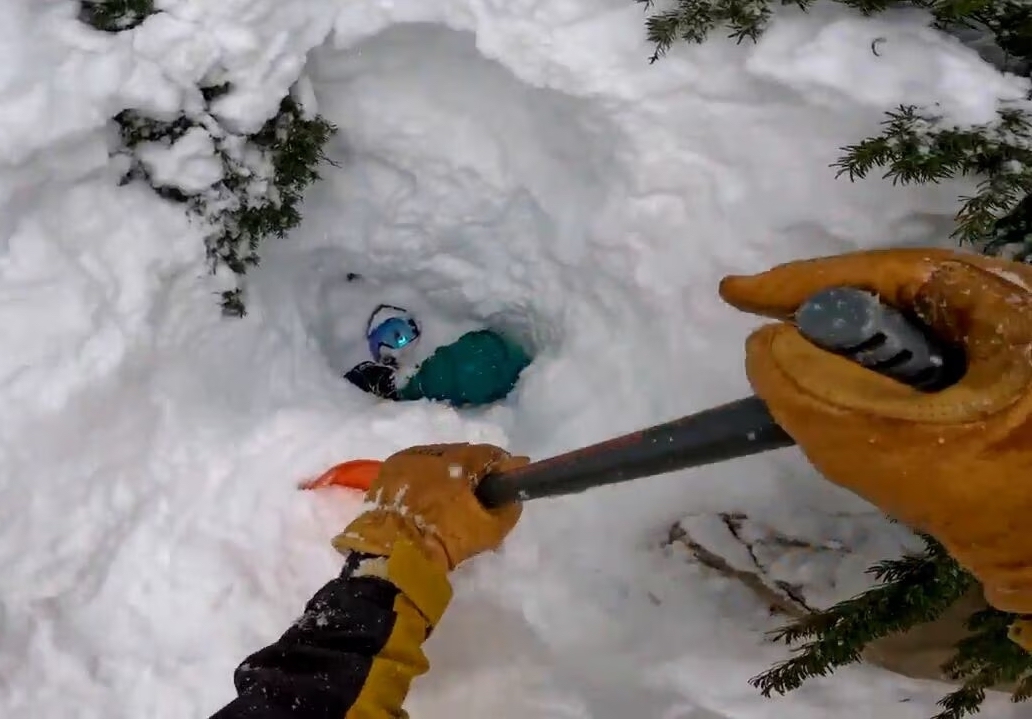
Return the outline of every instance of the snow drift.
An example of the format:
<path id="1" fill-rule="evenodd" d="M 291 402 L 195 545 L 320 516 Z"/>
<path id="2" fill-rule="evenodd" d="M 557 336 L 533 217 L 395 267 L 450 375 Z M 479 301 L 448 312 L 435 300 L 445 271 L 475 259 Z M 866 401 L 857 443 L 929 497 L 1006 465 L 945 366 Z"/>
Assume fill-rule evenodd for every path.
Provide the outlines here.
<path id="1" fill-rule="evenodd" d="M 829 168 L 840 146 L 875 131 L 883 110 L 902 101 L 936 102 L 968 120 L 1024 87 L 906 12 L 865 20 L 837 8 L 782 14 L 759 44 L 686 46 L 650 67 L 639 8 L 623 0 L 493 1 L 164 0 L 160 13 L 132 31 L 106 36 L 77 23 L 74 2 L 7 0 L 0 16 L 0 334 L 0 714 L 37 719 L 206 716 L 232 695 L 231 670 L 245 655 L 276 637 L 339 564 L 326 540 L 355 513 L 357 499 L 342 493 L 300 494 L 296 482 L 344 458 L 374 457 L 426 441 L 490 441 L 539 457 L 743 395 L 740 346 L 753 321 L 722 306 L 714 294 L 718 277 L 798 257 L 869 247 L 943 242 L 961 185 L 900 190 L 880 181 L 835 182 Z M 738 509 L 847 539 L 858 566 L 897 550 L 904 537 L 891 528 L 857 531 L 848 514 L 870 510 L 819 482 L 792 452 L 532 505 L 505 550 L 457 573 L 457 601 L 428 647 L 434 667 L 409 700 L 413 716 L 571 717 L 687 719 L 848 716 L 925 717 L 943 689 L 858 667 L 776 701 L 760 699 L 746 680 L 779 656 L 760 635 L 771 621 L 752 597 L 657 547 L 672 523 L 689 512 Z M 291 85 L 340 128 L 323 181 L 308 195 L 303 226 L 290 239 L 266 246 L 263 267 L 251 278 L 248 318 L 223 320 L 205 270 L 200 230 L 144 186 L 118 186 L 107 119 L 126 106 L 166 115 L 193 101 L 197 81 L 219 67 L 237 89 L 218 106 L 222 118 L 243 130 L 258 128 Z M 508 403 L 479 412 L 374 402 L 343 383 L 339 373 L 362 356 L 362 323 L 379 301 L 403 304 L 421 315 L 427 349 L 483 322 L 505 326 L 535 344 L 539 356 Z M 880 36 L 879 58 L 864 54 Z"/>

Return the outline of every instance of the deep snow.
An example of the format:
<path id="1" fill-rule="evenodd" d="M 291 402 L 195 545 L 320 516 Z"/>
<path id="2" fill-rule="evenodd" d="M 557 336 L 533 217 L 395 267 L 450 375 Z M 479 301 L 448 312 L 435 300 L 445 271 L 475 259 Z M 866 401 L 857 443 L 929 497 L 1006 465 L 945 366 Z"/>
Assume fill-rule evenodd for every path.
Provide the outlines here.
<path id="1" fill-rule="evenodd" d="M 963 183 L 903 190 L 874 179 L 854 184 L 832 180 L 837 148 L 875 131 L 883 110 L 905 101 L 936 102 L 960 121 L 983 119 L 996 98 L 1020 95 L 1025 81 L 1004 77 L 955 42 L 924 29 L 921 15 L 898 13 L 866 21 L 837 7 L 782 13 L 759 44 L 684 46 L 650 67 L 640 8 L 625 0 L 163 0 L 164 13 L 116 37 L 93 32 L 75 21 L 75 2 L 7 0 L 0 9 L 0 463 L 0 716 L 39 719 L 206 716 L 232 696 L 231 670 L 246 654 L 278 636 L 339 564 L 327 541 L 358 508 L 354 495 L 296 492 L 297 482 L 344 458 L 377 457 L 426 441 L 490 441 L 539 457 L 746 394 L 741 343 L 755 321 L 721 306 L 714 289 L 721 274 L 762 269 L 781 260 L 866 247 L 943 242 Z M 688 513 L 737 509 L 821 538 L 841 538 L 853 552 L 837 578 L 842 593 L 857 588 L 858 568 L 898 550 L 906 538 L 812 474 L 793 451 L 531 505 L 503 553 L 482 558 L 456 575 L 457 599 L 428 647 L 434 668 L 410 696 L 412 716 L 712 719 L 927 717 L 946 688 L 866 668 L 849 669 L 776 701 L 761 699 L 746 680 L 782 655 L 761 640 L 771 621 L 752 596 L 657 548 L 672 523 Z M 250 315 L 240 322 L 219 317 L 197 227 L 143 186 L 118 187 L 106 120 L 125 106 L 165 114 L 197 101 L 195 83 L 218 67 L 237 89 L 220 107 L 224 120 L 246 130 L 260 126 L 293 82 L 342 130 L 329 152 L 335 162 L 307 199 L 303 226 L 288 240 L 268 245 L 250 284 Z M 339 373 L 362 356 L 362 324 L 381 300 L 419 312 L 427 332 L 423 350 L 486 321 L 519 333 L 540 352 L 509 403 L 480 412 L 377 403 L 342 383 Z M 184 155 L 178 170 L 189 183 L 205 168 Z M 986 707 L 986 716 L 1011 716 L 1001 700 Z"/>

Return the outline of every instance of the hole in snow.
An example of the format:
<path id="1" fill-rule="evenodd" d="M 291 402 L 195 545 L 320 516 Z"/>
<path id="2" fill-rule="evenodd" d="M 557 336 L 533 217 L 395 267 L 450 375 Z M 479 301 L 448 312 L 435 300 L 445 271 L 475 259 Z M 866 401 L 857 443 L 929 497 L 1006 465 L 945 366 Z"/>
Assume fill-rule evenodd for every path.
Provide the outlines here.
<path id="1" fill-rule="evenodd" d="M 490 327 L 512 336 L 536 355 L 568 337 L 571 295 L 592 284 L 591 267 L 599 262 L 586 239 L 608 192 L 616 143 L 612 127 L 589 102 L 525 84 L 500 65 L 479 55 L 472 35 L 432 25 L 416 24 L 393 27 L 345 51 L 322 48 L 313 55 L 310 71 L 320 112 L 341 129 L 327 153 L 340 166 L 323 168 L 323 181 L 312 188 L 303 211 L 305 221 L 292 238 L 267 246 L 262 271 L 255 273 L 250 296 L 265 315 L 306 335 L 338 375 L 370 356 L 363 331 L 371 312 L 381 303 L 403 306 L 417 317 L 424 331 L 414 361 L 472 329 Z"/>

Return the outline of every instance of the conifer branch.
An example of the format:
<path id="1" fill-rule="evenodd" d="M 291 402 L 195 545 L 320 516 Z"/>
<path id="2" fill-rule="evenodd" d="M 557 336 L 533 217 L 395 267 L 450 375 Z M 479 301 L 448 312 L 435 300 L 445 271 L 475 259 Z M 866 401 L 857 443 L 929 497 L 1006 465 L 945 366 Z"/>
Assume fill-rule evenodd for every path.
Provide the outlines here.
<path id="1" fill-rule="evenodd" d="M 298 104 L 289 95 L 282 100 L 278 113 L 257 132 L 248 136 L 238 136 L 224 130 L 212 115 L 182 116 L 168 122 L 147 117 L 133 111 L 124 111 L 116 117 L 124 146 L 133 160 L 126 181 L 140 179 L 148 182 L 158 195 L 168 200 L 185 204 L 191 213 L 204 219 L 210 228 L 205 240 L 207 260 L 213 273 L 222 265 L 241 277 L 260 263 L 260 244 L 269 237 L 283 237 L 301 221 L 300 206 L 305 190 L 320 177 L 318 167 L 327 160 L 322 148 L 337 129 L 322 117 L 306 117 Z M 210 132 L 216 156 L 222 166 L 221 179 L 205 191 L 191 193 L 157 183 L 132 151 L 144 143 L 172 144 L 197 127 Z M 246 310 L 242 291 L 239 287 L 222 293 L 223 313 L 233 316 L 245 316 Z M 201 89 L 205 100 L 210 102 L 229 91 L 227 84 Z"/>
<path id="2" fill-rule="evenodd" d="M 976 194 L 962 198 L 953 234 L 960 242 L 972 244 L 986 251 L 994 251 L 1006 243 L 1014 241 L 1015 219 L 1005 220 L 1032 192 L 1032 116 L 1021 109 L 1006 107 L 999 110 L 997 121 L 965 128 L 943 126 L 941 117 L 923 112 L 913 106 L 902 106 L 887 115 L 882 134 L 843 148 L 844 155 L 835 163 L 839 175 L 846 174 L 852 180 L 863 178 L 875 168 L 885 168 L 884 177 L 901 184 L 932 183 L 960 176 L 980 177 Z"/>
<path id="3" fill-rule="evenodd" d="M 938 704 L 945 709 L 932 719 L 960 719 L 965 716 L 977 713 L 985 697 L 986 690 L 996 685 L 1017 682 L 1023 678 L 1027 681 L 1032 677 L 1032 655 L 1011 640 L 1008 635 L 1008 629 L 1017 616 L 992 609 L 987 609 L 972 615 L 966 624 L 972 635 L 958 642 L 956 653 L 943 667 L 947 677 L 956 680 L 963 680 L 962 686 L 942 699 Z M 1020 684 L 1011 696 L 1014 702 L 1027 700 L 1028 696 L 1022 694 Z"/>
<path id="4" fill-rule="evenodd" d="M 774 631 L 771 635 L 772 641 L 789 644 L 810 640 L 794 651 L 796 655 L 750 680 L 767 698 L 773 693 L 784 694 L 801 686 L 806 679 L 829 674 L 837 668 L 860 661 L 864 648 L 874 640 L 938 618 L 973 586 L 974 579 L 961 569 L 934 539 L 925 536 L 926 548 L 925 553 L 882 562 L 867 570 L 880 584 L 861 594 Z"/>

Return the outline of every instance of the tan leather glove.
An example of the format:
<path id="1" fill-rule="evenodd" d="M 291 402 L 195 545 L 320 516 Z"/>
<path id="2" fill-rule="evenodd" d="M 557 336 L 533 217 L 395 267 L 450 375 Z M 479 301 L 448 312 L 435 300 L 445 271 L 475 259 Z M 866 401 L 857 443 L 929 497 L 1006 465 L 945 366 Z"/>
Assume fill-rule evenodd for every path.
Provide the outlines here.
<path id="1" fill-rule="evenodd" d="M 968 372 L 958 384 L 935 394 L 921 393 L 811 345 L 787 322 L 764 326 L 748 338 L 746 353 L 747 374 L 756 392 L 818 470 L 911 527 L 934 536 L 983 583 L 987 601 L 1002 611 L 1032 614 L 1032 290 L 1032 268 L 1022 264 L 941 250 L 891 250 L 859 253 L 783 265 L 753 277 L 726 277 L 719 288 L 723 298 L 738 309 L 787 321 L 799 305 L 814 292 L 834 286 L 851 286 L 876 292 L 890 305 L 913 311 L 943 339 L 963 345 L 968 357 Z M 1032 648 L 1028 637 L 1018 642 Z"/>
<path id="2" fill-rule="evenodd" d="M 396 541 L 407 540 L 422 548 L 427 557 L 449 571 L 471 556 L 497 547 L 516 524 L 521 514 L 521 505 L 515 504 L 488 511 L 476 499 L 472 489 L 489 473 L 508 470 L 526 464 L 529 460 L 524 457 L 513 457 L 503 450 L 490 445 L 445 444 L 409 448 L 387 459 L 366 495 L 366 500 L 374 506 L 354 520 L 332 543 L 340 551 L 350 550 L 382 556 L 389 556 Z"/>

